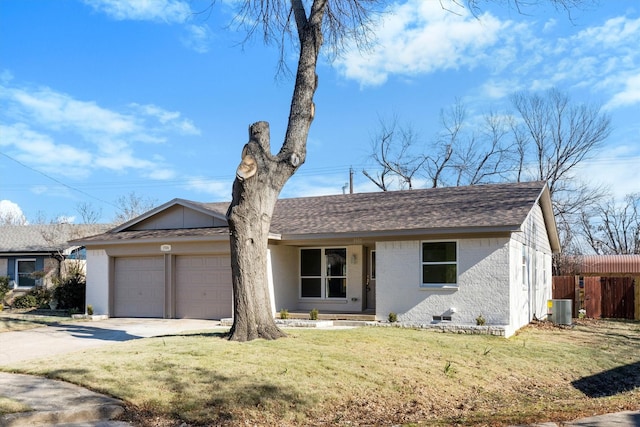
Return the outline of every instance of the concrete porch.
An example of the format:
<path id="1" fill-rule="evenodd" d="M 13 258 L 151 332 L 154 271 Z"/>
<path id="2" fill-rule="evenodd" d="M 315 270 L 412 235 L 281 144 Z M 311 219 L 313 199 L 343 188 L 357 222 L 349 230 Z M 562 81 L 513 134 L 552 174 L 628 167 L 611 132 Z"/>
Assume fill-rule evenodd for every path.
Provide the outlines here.
<path id="1" fill-rule="evenodd" d="M 375 321 L 375 310 L 368 310 L 361 312 L 355 313 L 325 312 L 319 311 L 318 316 L 318 320 L 345 321 Z M 296 310 L 288 313 L 290 319 L 294 319 L 309 320 L 310 312 Z M 276 313 L 276 318 L 280 318 L 280 313 Z"/>

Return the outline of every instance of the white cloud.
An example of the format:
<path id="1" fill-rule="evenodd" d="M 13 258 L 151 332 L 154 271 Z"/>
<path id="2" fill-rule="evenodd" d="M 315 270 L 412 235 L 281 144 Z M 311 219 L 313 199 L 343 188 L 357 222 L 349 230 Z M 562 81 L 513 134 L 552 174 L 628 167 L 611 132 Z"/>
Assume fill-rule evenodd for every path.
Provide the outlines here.
<path id="1" fill-rule="evenodd" d="M 27 116 L 30 120 L 34 120 L 40 124 L 55 129 L 73 129 L 84 134 L 92 134 L 96 132 L 103 134 L 116 135 L 131 133 L 137 130 L 137 126 L 133 117 L 108 110 L 100 107 L 93 102 L 79 101 L 66 94 L 57 92 L 47 88 L 43 88 L 30 91 L 16 88 L 6 88 L 1 93 L 7 94 L 5 98 L 12 106 L 14 110 L 19 110 L 21 114 Z"/>
<path id="2" fill-rule="evenodd" d="M 174 24 L 184 25 L 185 33 L 181 40 L 185 47 L 199 53 L 205 53 L 209 51 L 212 35 L 209 28 L 206 24 L 196 25 L 187 23 L 195 14 L 192 10 L 188 1 L 172 0 L 84 0 L 85 4 L 91 6 L 94 10 L 105 14 L 116 20 L 150 21 L 155 23 Z"/>
<path id="3" fill-rule="evenodd" d="M 600 160 L 586 161 L 578 171 L 579 176 L 583 176 L 587 182 L 594 186 L 603 185 L 607 187 L 616 200 L 622 200 L 628 194 L 640 192 L 640 187 L 637 182 L 629 177 L 637 175 L 637 164 L 640 163 L 640 156 L 623 159 L 604 158 Z"/>
<path id="4" fill-rule="evenodd" d="M 606 21 L 601 25 L 592 26 L 567 38 L 556 41 L 556 50 L 547 59 L 549 64 L 541 77 L 551 85 L 572 85 L 576 87 L 599 91 L 612 97 L 608 103 L 609 108 L 624 105 L 630 105 L 639 101 L 639 85 L 637 76 L 640 76 L 640 51 L 636 48 L 640 35 L 640 18 L 635 19 L 625 16 L 620 16 Z"/>
<path id="5" fill-rule="evenodd" d="M 623 90 L 615 94 L 612 98 L 604 107 L 605 110 L 610 110 L 618 107 L 634 105 L 640 103 L 640 69 L 637 75 L 629 76 L 626 80 Z"/>
<path id="6" fill-rule="evenodd" d="M 143 105 L 132 103 L 130 106 L 133 110 L 146 118 L 150 119 L 159 123 L 160 127 L 168 131 L 174 131 L 181 134 L 188 135 L 199 135 L 200 131 L 191 120 L 182 118 L 181 113 L 173 111 L 168 111 L 152 104 Z M 154 128 L 155 123 L 151 123 L 148 127 Z"/>
<path id="7" fill-rule="evenodd" d="M 132 20 L 171 23 L 182 23 L 191 16 L 192 12 L 187 1 L 171 0 L 155 0 L 151 1 L 143 0 L 85 0 L 84 2 L 95 10 L 102 12 L 117 20 Z"/>
<path id="8" fill-rule="evenodd" d="M 463 8 L 457 8 L 455 13 L 443 9 L 440 2 L 417 0 L 410 0 L 400 5 L 394 4 L 377 25 L 377 42 L 370 52 L 361 53 L 356 49 L 351 49 L 337 64 L 346 77 L 360 81 L 364 85 L 379 85 L 384 83 L 391 74 L 409 76 L 465 67 L 472 69 L 477 66 L 489 63 L 494 67 L 496 58 L 487 55 L 487 48 L 495 45 L 503 34 L 507 33 L 511 22 L 502 22 L 487 12 L 477 18 Z M 452 1 L 451 8 L 456 7 Z"/>
<path id="9" fill-rule="evenodd" d="M 91 163 L 92 156 L 87 150 L 81 150 L 66 144 L 56 144 L 50 136 L 29 129 L 25 124 L 20 123 L 7 126 L 0 124 L 1 146 L 9 147 L 16 152 L 15 159 L 49 173 L 56 172 L 66 176 L 71 176 L 79 178 L 88 176 L 89 172 L 87 168 Z"/>
<path id="10" fill-rule="evenodd" d="M 211 41 L 213 36 L 208 26 L 204 25 L 188 25 L 186 28 L 186 35 L 181 40 L 186 47 L 198 53 L 206 53 L 210 50 Z"/>
<path id="11" fill-rule="evenodd" d="M 4 224 L 15 225 L 22 225 L 27 223 L 26 219 L 19 205 L 9 200 L 0 200 L 0 225 Z"/>
<path id="12" fill-rule="evenodd" d="M 217 181 L 200 177 L 193 177 L 188 179 L 186 186 L 187 189 L 197 192 L 205 194 L 217 199 L 230 200 L 231 198 L 231 191 L 232 185 L 231 181 Z"/>
<path id="13" fill-rule="evenodd" d="M 164 167 L 158 167 L 158 168 L 149 172 L 146 176 L 151 179 L 156 180 L 164 181 L 174 179 L 177 175 L 176 171 L 169 168 Z"/>
<path id="14" fill-rule="evenodd" d="M 198 135 L 200 131 L 191 120 L 182 116 L 180 112 L 167 110 L 155 105 L 145 105 L 134 103 L 119 111 L 102 107 L 95 102 L 78 100 L 67 94 L 55 91 L 49 88 L 35 88 L 16 87 L 0 84 L 0 107 L 5 113 L 0 119 L 2 135 L 0 145 L 11 146 L 13 157 L 38 170 L 49 173 L 56 172 L 63 176 L 80 178 L 89 176 L 93 168 L 121 171 L 132 169 L 159 179 L 168 174 L 159 174 L 158 170 L 166 169 L 163 161 L 153 160 L 153 153 L 138 154 L 134 148 L 141 143 L 163 143 L 173 135 Z"/>

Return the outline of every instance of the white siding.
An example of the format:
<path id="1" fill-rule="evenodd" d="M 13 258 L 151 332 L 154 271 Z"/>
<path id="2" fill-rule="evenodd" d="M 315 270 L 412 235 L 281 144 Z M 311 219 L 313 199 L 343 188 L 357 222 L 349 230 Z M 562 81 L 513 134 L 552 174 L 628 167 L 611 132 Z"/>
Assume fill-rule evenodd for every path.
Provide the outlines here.
<path id="1" fill-rule="evenodd" d="M 273 245 L 269 247 L 270 263 L 270 291 L 273 292 L 273 308 L 274 312 L 278 312 L 282 309 L 292 311 L 297 309 L 298 295 L 298 256 L 299 250 L 297 247 Z"/>
<path id="2" fill-rule="evenodd" d="M 100 250 L 87 250 L 86 288 L 86 305 L 93 305 L 94 314 L 99 315 L 109 315 L 109 258 L 105 251 Z"/>
<path id="3" fill-rule="evenodd" d="M 527 324 L 535 318 L 544 319 L 547 313 L 546 301 L 551 298 L 552 290 L 552 256 L 550 244 L 541 209 L 537 204 L 531 211 L 518 233 L 514 233 L 510 244 L 511 284 L 510 288 L 511 322 L 512 326 L 517 329 Z M 525 267 L 523 272 L 522 264 L 523 253 L 525 257 Z"/>
<path id="4" fill-rule="evenodd" d="M 378 242 L 376 246 L 377 254 L 377 318 L 384 321 L 390 312 L 398 313 L 401 321 L 429 324 L 433 322 L 433 316 L 452 316 L 452 323 L 474 325 L 476 317 L 482 315 L 490 325 L 506 325 L 509 320 L 509 299 L 508 295 L 509 279 L 508 271 L 509 265 L 508 239 L 504 238 L 458 239 L 458 289 L 437 289 L 421 288 L 421 241 L 404 241 Z"/>

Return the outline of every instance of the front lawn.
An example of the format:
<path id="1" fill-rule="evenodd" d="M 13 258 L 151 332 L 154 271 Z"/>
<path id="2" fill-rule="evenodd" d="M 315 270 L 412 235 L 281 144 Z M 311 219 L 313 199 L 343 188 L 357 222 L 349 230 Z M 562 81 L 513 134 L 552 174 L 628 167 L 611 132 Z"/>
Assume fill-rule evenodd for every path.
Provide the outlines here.
<path id="1" fill-rule="evenodd" d="M 371 327 L 346 330 L 287 330 L 289 337 L 275 341 L 229 342 L 219 333 L 201 333 L 136 340 L 49 359 L 34 361 L 6 368 L 66 380 L 123 399 L 131 404 L 127 416 L 141 425 L 179 425 L 184 421 L 194 424 L 265 425 L 389 425 L 407 423 L 430 425 L 503 425 L 566 420 L 607 412 L 640 408 L 640 322 L 587 321 L 572 329 L 564 329 L 543 324 L 528 327 L 510 339 L 489 336 L 465 335 L 410 329 Z"/>
<path id="2" fill-rule="evenodd" d="M 0 332 L 17 331 L 58 324 L 73 321 L 66 311 L 52 311 L 47 314 L 41 314 L 49 311 L 44 310 L 40 311 L 32 309 L 17 309 L 15 310 L 6 310 L 0 311 Z"/>

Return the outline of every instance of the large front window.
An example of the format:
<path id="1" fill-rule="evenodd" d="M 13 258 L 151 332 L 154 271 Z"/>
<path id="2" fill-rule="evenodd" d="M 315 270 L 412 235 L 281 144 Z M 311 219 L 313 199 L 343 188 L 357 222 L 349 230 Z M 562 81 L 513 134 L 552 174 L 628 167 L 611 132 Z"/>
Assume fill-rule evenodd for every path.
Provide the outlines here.
<path id="1" fill-rule="evenodd" d="M 457 286 L 457 242 L 422 242 L 422 287 L 444 287 Z"/>
<path id="2" fill-rule="evenodd" d="M 36 282 L 36 278 L 32 275 L 36 272 L 36 261 L 33 259 L 20 259 L 16 261 L 16 281 L 18 287 L 31 287 L 35 286 Z"/>
<path id="3" fill-rule="evenodd" d="M 346 260 L 347 254 L 346 248 L 314 248 L 312 249 L 301 249 L 300 254 L 300 294 L 301 298 L 346 298 L 347 272 L 347 264 Z"/>

